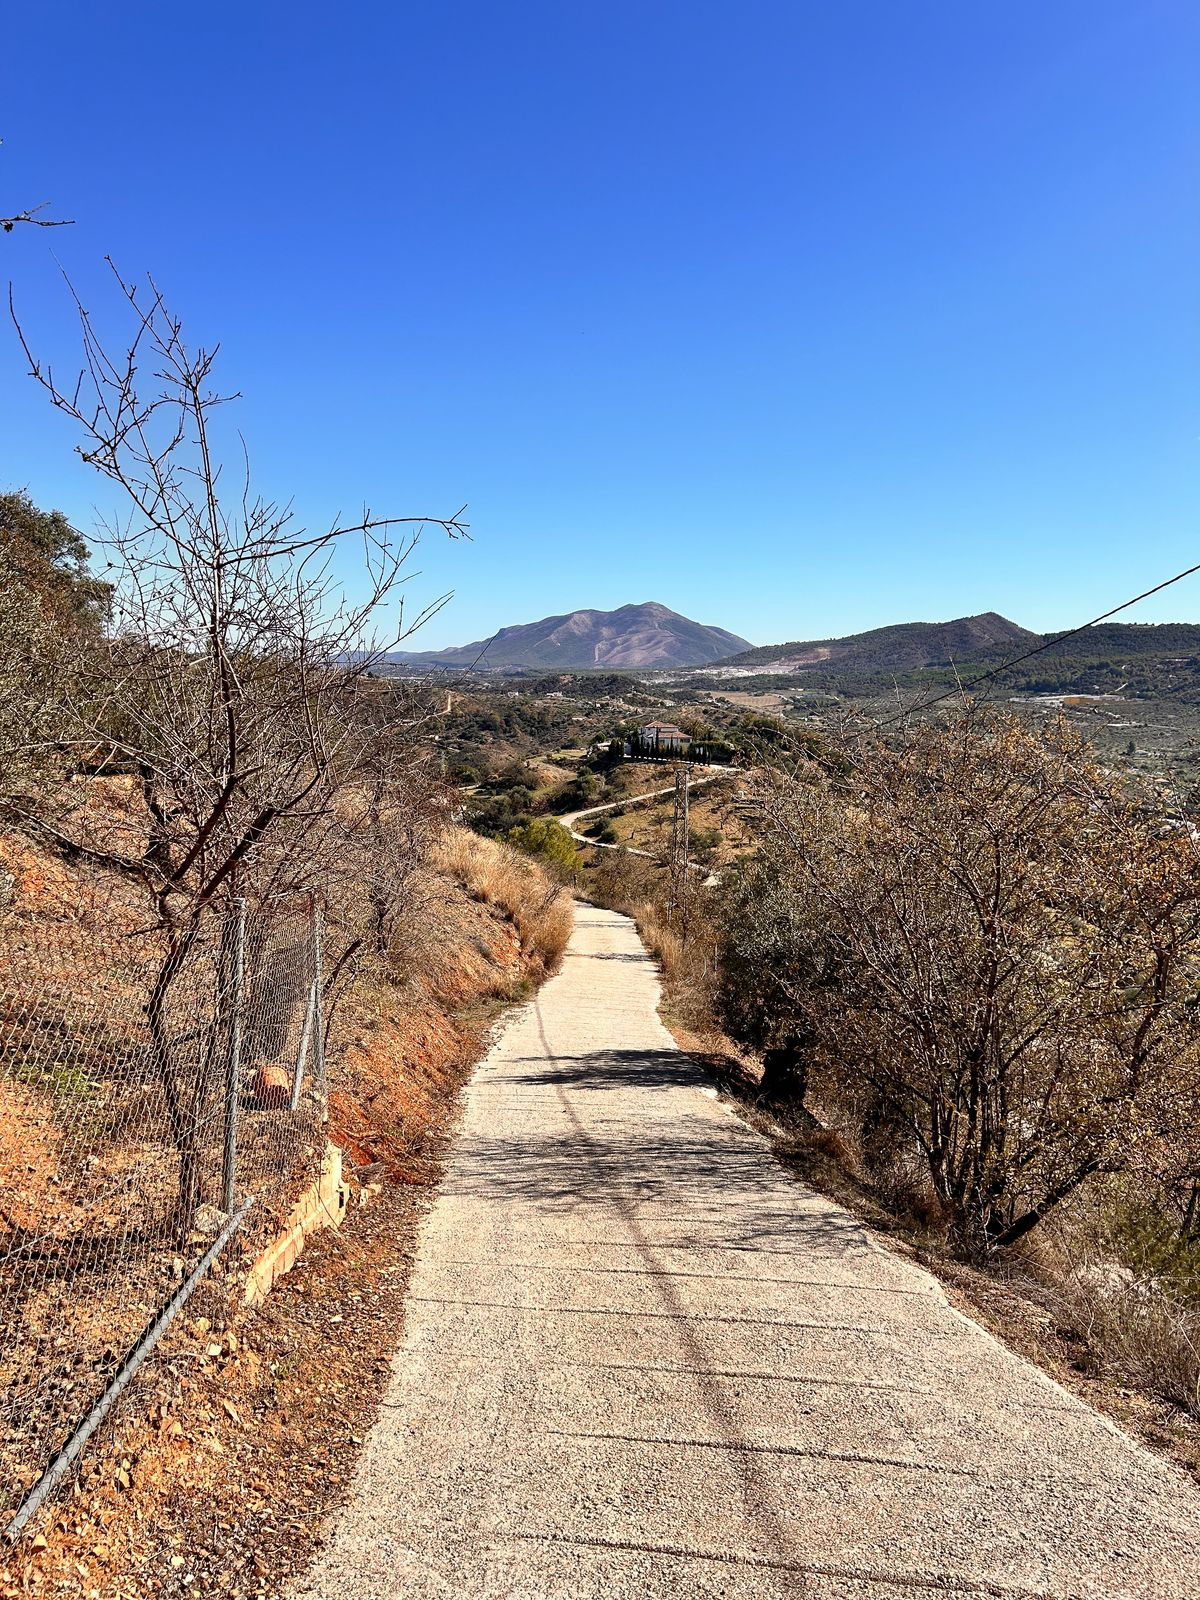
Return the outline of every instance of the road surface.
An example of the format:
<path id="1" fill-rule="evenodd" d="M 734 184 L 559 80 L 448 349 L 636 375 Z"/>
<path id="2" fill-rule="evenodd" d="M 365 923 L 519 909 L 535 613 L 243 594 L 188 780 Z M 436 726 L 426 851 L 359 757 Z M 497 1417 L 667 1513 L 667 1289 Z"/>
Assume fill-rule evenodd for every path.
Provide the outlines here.
<path id="1" fill-rule="evenodd" d="M 875 1243 L 847 1213 L 786 1177 L 761 1139 L 721 1104 L 657 1019 L 657 976 L 627 918 L 582 906 L 562 971 L 513 1019 L 470 1083 L 461 1133 L 419 1243 L 403 1348 L 352 1494 L 301 1593 L 324 1600 L 679 1599 L 911 1600 L 923 1594 L 1194 1600 L 1200 1593 L 1200 1491 L 950 1307 L 933 1278 Z"/>

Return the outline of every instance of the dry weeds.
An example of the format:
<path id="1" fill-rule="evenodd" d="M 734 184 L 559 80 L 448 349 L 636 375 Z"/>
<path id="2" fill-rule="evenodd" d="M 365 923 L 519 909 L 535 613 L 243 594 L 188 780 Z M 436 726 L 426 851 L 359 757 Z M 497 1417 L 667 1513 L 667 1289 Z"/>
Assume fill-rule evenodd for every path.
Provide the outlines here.
<path id="1" fill-rule="evenodd" d="M 437 866 L 483 904 L 496 907 L 512 920 L 518 931 L 524 954 L 538 958 L 544 971 L 553 971 L 560 963 L 573 927 L 572 897 L 534 859 L 505 844 L 484 838 L 459 825 L 448 828 L 435 847 L 434 858 Z"/>

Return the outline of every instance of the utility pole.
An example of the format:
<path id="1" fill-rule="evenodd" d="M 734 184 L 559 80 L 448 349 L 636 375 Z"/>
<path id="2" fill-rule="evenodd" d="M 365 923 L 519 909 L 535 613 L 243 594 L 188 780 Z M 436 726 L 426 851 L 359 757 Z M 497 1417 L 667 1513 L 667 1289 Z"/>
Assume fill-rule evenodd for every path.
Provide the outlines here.
<path id="1" fill-rule="evenodd" d="M 679 762 L 675 772 L 675 796 L 670 858 L 671 890 L 668 910 L 672 912 L 682 904 L 686 892 L 689 867 L 689 790 L 691 762 Z"/>

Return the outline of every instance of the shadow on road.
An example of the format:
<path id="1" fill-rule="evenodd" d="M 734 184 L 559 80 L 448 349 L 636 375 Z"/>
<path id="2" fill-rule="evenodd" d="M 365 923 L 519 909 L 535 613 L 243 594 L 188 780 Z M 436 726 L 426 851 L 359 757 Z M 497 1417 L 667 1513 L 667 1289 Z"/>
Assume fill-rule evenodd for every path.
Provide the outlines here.
<path id="1" fill-rule="evenodd" d="M 454 1193 L 504 1206 L 523 1203 L 558 1212 L 608 1210 L 627 1227 L 647 1207 L 657 1211 L 678 1243 L 687 1244 L 686 1229 L 695 1224 L 695 1243 L 743 1249 L 827 1252 L 864 1247 L 864 1230 L 847 1214 L 807 1203 L 803 1190 L 779 1187 L 772 1156 L 760 1138 L 731 1116 L 726 1122 L 690 1114 L 686 1098 L 664 1100 L 661 1090 L 706 1089 L 710 1082 L 685 1052 L 608 1050 L 571 1057 L 517 1057 L 488 1083 L 522 1087 L 533 1097 L 551 1096 L 568 1125 L 548 1111 L 533 1124 L 512 1124 L 504 1133 L 464 1133 L 460 1146 L 467 1159 L 448 1182 Z M 631 1117 L 630 1090 L 661 1091 L 646 1098 L 643 1118 Z"/>
<path id="2" fill-rule="evenodd" d="M 594 953 L 590 954 L 568 950 L 564 956 L 564 960 L 574 959 L 588 961 L 613 961 L 644 965 L 647 959 L 644 954 L 615 952 L 607 953 Z"/>
<path id="3" fill-rule="evenodd" d="M 609 1092 L 660 1087 L 695 1088 L 705 1087 L 708 1081 L 687 1055 L 676 1049 L 657 1050 L 608 1050 L 570 1057 L 513 1057 L 510 1065 L 517 1070 L 494 1074 L 489 1083 L 519 1084 L 533 1088 L 550 1085 Z"/>

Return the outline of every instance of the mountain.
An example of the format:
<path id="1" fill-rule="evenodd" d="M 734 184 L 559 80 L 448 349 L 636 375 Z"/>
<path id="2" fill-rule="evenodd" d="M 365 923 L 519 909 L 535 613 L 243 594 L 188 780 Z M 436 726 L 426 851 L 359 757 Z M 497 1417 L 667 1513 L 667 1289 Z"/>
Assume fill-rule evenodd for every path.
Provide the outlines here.
<path id="1" fill-rule="evenodd" d="M 896 688 L 936 689 L 1004 668 L 994 682 L 1006 692 L 1025 694 L 1099 694 L 1167 698 L 1200 704 L 1200 623 L 1104 623 L 1065 633 L 1035 634 L 993 612 L 943 623 L 899 624 L 843 638 L 781 644 L 744 651 L 708 669 L 717 676 L 799 676 L 811 679 L 814 690 L 860 698 L 892 694 Z"/>
<path id="2" fill-rule="evenodd" d="M 1040 637 L 996 613 L 992 612 L 942 623 L 917 622 L 893 625 L 841 638 L 788 643 L 751 649 L 730 657 L 722 665 L 782 674 L 804 672 L 901 672 L 956 663 L 994 653 L 1019 653 L 1020 647 L 1037 645 Z"/>
<path id="3" fill-rule="evenodd" d="M 697 623 L 655 602 L 627 605 L 613 611 L 580 610 L 531 623 L 503 628 L 491 639 L 433 652 L 396 652 L 387 659 L 393 663 L 469 667 L 477 665 L 482 669 L 531 668 L 570 670 L 602 669 L 635 669 L 702 666 L 749 648 L 746 640 L 723 629 Z"/>

